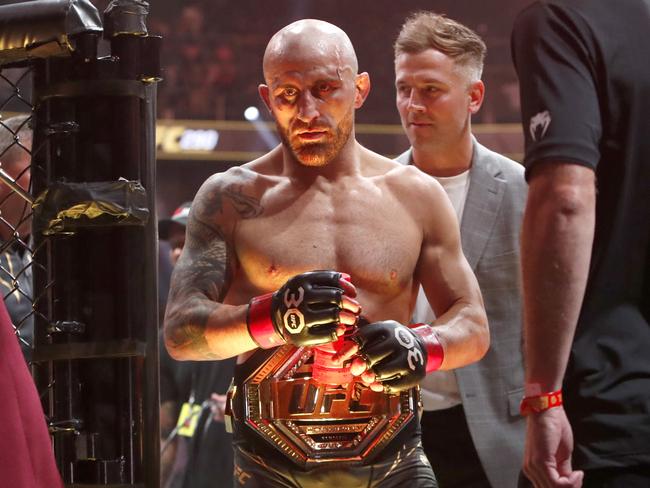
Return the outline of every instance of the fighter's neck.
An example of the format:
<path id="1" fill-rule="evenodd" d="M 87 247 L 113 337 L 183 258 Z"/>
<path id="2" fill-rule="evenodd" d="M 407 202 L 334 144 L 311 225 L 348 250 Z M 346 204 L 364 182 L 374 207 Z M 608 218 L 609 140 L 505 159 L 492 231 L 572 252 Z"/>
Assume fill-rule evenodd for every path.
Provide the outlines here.
<path id="1" fill-rule="evenodd" d="M 471 134 L 469 132 L 458 140 L 452 143 L 441 143 L 413 146 L 412 151 L 412 158 L 415 165 L 421 170 L 432 176 L 439 177 L 444 177 L 455 176 L 466 171 L 470 168 L 473 154 L 473 144 Z"/>
<path id="2" fill-rule="evenodd" d="M 351 134 L 349 140 L 336 157 L 323 166 L 307 166 L 296 160 L 287 148 L 282 147 L 284 162 L 285 174 L 306 183 L 316 178 L 325 178 L 333 181 L 343 177 L 358 174 L 361 170 L 361 147 Z"/>

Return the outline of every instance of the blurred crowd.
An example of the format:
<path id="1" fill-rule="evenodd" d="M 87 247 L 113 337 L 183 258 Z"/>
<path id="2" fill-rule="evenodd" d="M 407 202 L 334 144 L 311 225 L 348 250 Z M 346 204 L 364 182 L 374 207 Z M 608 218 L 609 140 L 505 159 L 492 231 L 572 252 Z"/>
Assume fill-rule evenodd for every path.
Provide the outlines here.
<path id="1" fill-rule="evenodd" d="M 153 17 L 149 23 L 149 29 L 154 33 L 162 35 L 164 39 L 163 55 L 164 81 L 160 86 L 159 105 L 159 118 L 170 118 L 224 119 L 228 118 L 227 110 L 240 70 L 239 62 L 233 43 L 224 36 L 206 26 L 206 9 L 197 4 L 182 7 L 179 16 L 172 21 Z"/>
<path id="2" fill-rule="evenodd" d="M 296 19 L 310 17 L 332 21 L 348 32 L 357 50 L 361 69 L 370 72 L 373 90 L 358 118 L 360 123 L 400 123 L 393 106 L 394 97 L 392 56 L 392 43 L 403 19 L 415 10 L 432 8 L 425 0 L 409 0 L 398 4 L 385 0 L 353 2 L 317 2 L 298 0 L 280 0 L 276 2 L 209 0 L 196 0 L 185 2 L 178 0 L 166 0 L 158 3 L 150 2 L 150 13 L 147 21 L 149 33 L 163 36 L 163 82 L 159 84 L 158 116 L 164 119 L 197 119 L 242 120 L 244 110 L 250 106 L 261 107 L 256 87 L 262 80 L 261 63 L 264 47 L 270 36 L 282 26 Z M 486 40 L 488 51 L 484 79 L 490 88 L 482 111 L 476 123 L 498 123 L 519 122 L 518 86 L 509 55 L 509 27 L 515 11 L 522 7 L 516 0 L 500 0 L 500 8 L 468 7 L 461 2 L 442 0 L 435 5 L 439 11 L 461 20 L 474 29 Z M 94 0 L 96 6 L 102 11 L 109 0 Z"/>

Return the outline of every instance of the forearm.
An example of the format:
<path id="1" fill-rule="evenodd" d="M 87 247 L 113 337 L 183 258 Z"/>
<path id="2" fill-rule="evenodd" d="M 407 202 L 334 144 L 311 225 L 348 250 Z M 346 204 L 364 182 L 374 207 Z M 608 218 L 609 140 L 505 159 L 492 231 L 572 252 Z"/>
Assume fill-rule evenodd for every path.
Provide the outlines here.
<path id="1" fill-rule="evenodd" d="M 480 360 L 488 350 L 490 339 L 487 319 L 480 289 L 476 277 L 462 251 L 457 219 L 448 199 L 443 192 L 437 206 L 440 210 L 440 222 L 428 230 L 425 241 L 422 246 L 416 274 L 425 292 L 427 299 L 437 317 L 432 325 L 444 351 L 444 359 L 439 369 L 448 370 L 458 368 Z"/>
<path id="2" fill-rule="evenodd" d="M 557 391 L 561 387 L 578 319 L 587 280 L 594 232 L 595 208 L 595 189 L 593 183 L 593 175 L 586 174 L 586 184 L 576 185 L 565 173 L 591 171 L 580 167 L 574 168 L 546 162 L 546 170 L 531 182 L 522 231 L 522 264 L 524 299 L 524 331 L 526 366 L 526 381 L 528 385 L 538 384 L 543 392 Z"/>
<path id="3" fill-rule="evenodd" d="M 224 304 L 212 301 L 207 298 L 195 297 L 182 301 L 180 305 L 169 303 L 165 318 L 165 338 L 167 349 L 173 358 L 179 360 L 217 360 L 229 358 L 254 349 L 258 347 L 249 335 L 246 320 L 248 305 L 237 306 Z"/>
<path id="4" fill-rule="evenodd" d="M 451 307 L 443 314 L 435 320 L 432 325 L 444 350 L 444 359 L 439 369 L 444 370 L 449 370 L 465 366 L 481 359 L 488 350 L 490 340 L 487 319 L 482 305 L 462 302 L 458 302 Z"/>

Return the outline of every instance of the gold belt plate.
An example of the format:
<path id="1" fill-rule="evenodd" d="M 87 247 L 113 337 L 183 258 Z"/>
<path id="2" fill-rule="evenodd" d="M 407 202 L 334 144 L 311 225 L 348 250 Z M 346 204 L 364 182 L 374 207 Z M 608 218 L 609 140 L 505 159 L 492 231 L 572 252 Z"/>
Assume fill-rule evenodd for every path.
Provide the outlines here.
<path id="1" fill-rule="evenodd" d="M 297 464 L 304 466 L 325 463 L 360 463 L 376 454 L 391 441 L 414 416 L 418 405 L 418 391 L 413 389 L 397 394 L 374 392 L 356 380 L 346 385 L 326 385 L 312 379 L 313 350 L 308 347 L 297 348 L 287 345 L 281 347 L 247 379 L 235 394 L 243 394 L 244 414 L 243 422 L 264 439 Z"/>

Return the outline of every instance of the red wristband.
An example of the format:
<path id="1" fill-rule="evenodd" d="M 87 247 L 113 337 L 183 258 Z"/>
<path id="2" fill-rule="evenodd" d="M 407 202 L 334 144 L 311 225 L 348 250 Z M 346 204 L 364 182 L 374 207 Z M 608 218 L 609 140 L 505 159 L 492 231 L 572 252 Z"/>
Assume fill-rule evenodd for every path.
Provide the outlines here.
<path id="1" fill-rule="evenodd" d="M 539 413 L 549 409 L 563 405 L 562 390 L 557 390 L 557 391 L 545 393 L 540 395 L 530 396 L 525 396 L 520 403 L 520 414 L 523 416 L 529 415 L 533 413 Z"/>
<path id="2" fill-rule="evenodd" d="M 261 349 L 268 349 L 285 344 L 285 342 L 281 335 L 276 331 L 271 319 L 271 309 L 273 293 L 270 293 L 253 298 L 250 302 L 247 313 L 247 321 L 248 331 L 251 337 L 258 345 Z"/>
<path id="3" fill-rule="evenodd" d="M 412 324 L 408 326 L 424 340 L 427 352 L 427 357 L 426 374 L 438 370 L 442 364 L 444 359 L 444 350 L 436 333 L 433 327 L 427 324 Z"/>

